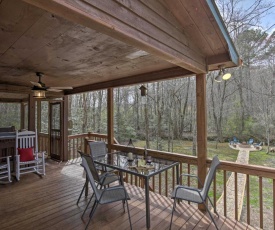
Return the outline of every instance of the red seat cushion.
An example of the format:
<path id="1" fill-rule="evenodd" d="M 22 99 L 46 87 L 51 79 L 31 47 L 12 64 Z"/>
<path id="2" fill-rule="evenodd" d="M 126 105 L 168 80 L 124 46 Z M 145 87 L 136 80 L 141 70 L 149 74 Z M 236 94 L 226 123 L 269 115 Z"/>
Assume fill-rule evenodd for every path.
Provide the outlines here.
<path id="1" fill-rule="evenodd" d="M 34 149 L 32 148 L 18 148 L 18 152 L 20 156 L 20 161 L 30 161 L 34 160 L 34 154 L 33 156 Z"/>

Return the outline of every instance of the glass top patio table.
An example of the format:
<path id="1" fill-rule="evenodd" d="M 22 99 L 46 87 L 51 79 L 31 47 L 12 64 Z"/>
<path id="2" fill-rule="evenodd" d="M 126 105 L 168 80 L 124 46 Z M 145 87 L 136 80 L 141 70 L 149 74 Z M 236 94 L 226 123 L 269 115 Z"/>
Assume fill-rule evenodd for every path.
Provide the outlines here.
<path id="1" fill-rule="evenodd" d="M 146 225 L 149 230 L 150 226 L 150 207 L 149 184 L 149 179 L 153 176 L 158 174 L 171 168 L 176 167 L 176 175 L 177 181 L 179 176 L 179 162 L 172 161 L 159 158 L 151 158 L 151 164 L 148 163 L 139 167 L 137 166 L 138 158 L 143 157 L 140 155 L 133 155 L 133 160 L 131 161 L 128 160 L 127 153 L 120 152 L 113 153 L 95 157 L 93 161 L 97 164 L 108 167 L 119 171 L 121 175 L 121 182 L 123 183 L 122 177 L 122 173 L 124 172 L 138 176 L 144 179 L 145 196 L 146 208 Z"/>

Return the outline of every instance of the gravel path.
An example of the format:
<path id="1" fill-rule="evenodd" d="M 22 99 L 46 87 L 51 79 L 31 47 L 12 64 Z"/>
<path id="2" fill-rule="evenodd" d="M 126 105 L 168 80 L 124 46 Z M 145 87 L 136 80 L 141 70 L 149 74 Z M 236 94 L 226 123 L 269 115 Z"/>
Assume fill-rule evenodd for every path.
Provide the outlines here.
<path id="1" fill-rule="evenodd" d="M 227 186 L 226 190 L 227 192 L 226 196 L 227 212 L 227 217 L 234 219 L 235 219 L 235 176 L 232 172 L 227 182 Z M 243 199 L 245 191 L 246 181 L 246 176 L 247 175 L 238 173 L 237 181 L 238 185 L 237 187 L 238 191 L 238 214 L 237 219 L 240 220 L 240 216 L 242 211 L 243 203 Z M 249 158 L 249 153 L 250 149 L 248 148 L 238 148 L 240 149 L 236 163 L 243 164 L 248 164 Z M 224 214 L 224 195 L 222 192 L 222 194 L 218 201 L 217 202 L 217 209 L 218 213 L 223 214 Z"/>

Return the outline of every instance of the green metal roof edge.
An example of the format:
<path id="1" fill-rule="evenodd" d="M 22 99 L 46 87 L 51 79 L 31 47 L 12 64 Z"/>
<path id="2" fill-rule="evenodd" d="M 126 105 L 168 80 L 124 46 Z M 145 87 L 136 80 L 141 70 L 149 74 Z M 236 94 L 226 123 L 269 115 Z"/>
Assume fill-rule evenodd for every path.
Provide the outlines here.
<path id="1" fill-rule="evenodd" d="M 227 43 L 229 50 L 230 55 L 232 62 L 238 66 L 239 64 L 239 56 L 235 46 L 231 38 L 227 29 L 221 16 L 218 8 L 214 0 L 206 0 L 207 3 L 218 25 Z"/>

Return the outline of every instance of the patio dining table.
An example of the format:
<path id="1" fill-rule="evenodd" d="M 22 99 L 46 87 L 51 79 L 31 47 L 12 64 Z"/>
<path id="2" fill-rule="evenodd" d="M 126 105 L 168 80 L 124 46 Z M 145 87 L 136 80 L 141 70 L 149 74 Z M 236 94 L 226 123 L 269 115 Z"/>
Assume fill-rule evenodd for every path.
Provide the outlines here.
<path id="1" fill-rule="evenodd" d="M 144 180 L 145 195 L 146 213 L 146 225 L 149 230 L 150 226 L 150 205 L 149 182 L 150 178 L 167 170 L 171 168 L 176 167 L 176 177 L 178 181 L 179 175 L 179 162 L 171 161 L 159 158 L 151 158 L 151 163 L 147 164 L 142 167 L 137 167 L 138 158 L 141 156 L 134 155 L 133 161 L 128 161 L 127 153 L 121 152 L 115 152 L 115 153 L 103 155 L 97 157 L 93 159 L 95 163 L 106 167 L 118 170 L 120 174 L 121 182 L 123 184 L 123 172 L 138 176 Z"/>

